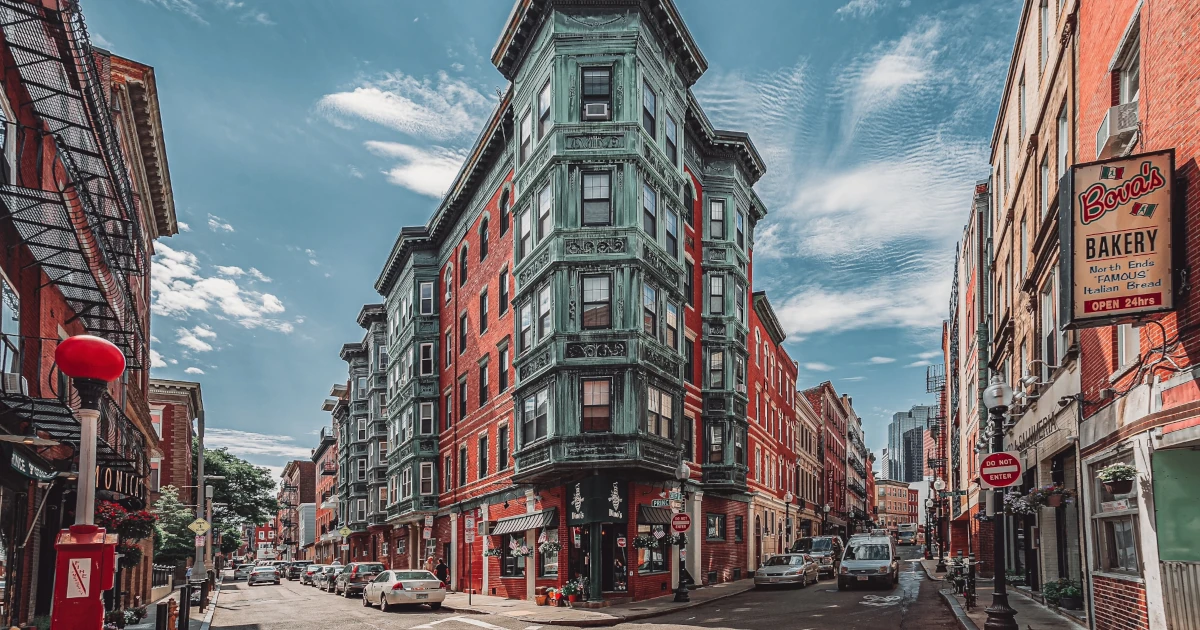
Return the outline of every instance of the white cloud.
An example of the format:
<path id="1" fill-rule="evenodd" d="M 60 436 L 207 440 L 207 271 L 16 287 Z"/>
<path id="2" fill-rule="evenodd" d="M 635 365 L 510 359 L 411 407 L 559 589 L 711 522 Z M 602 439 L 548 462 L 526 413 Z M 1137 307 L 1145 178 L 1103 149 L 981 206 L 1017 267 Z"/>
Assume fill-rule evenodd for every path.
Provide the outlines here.
<path id="1" fill-rule="evenodd" d="M 927 329 L 939 325 L 946 312 L 946 303 L 950 282 L 949 278 L 914 278 L 906 276 L 895 276 L 857 287 L 828 288 L 818 285 L 806 286 L 782 301 L 775 308 L 781 324 L 789 335 L 877 328 Z"/>
<path id="2" fill-rule="evenodd" d="M 819 372 L 831 371 L 836 368 L 833 366 L 819 362 L 807 362 L 800 365 L 805 369 L 811 371 L 821 371 Z"/>
<path id="3" fill-rule="evenodd" d="M 178 12 L 202 24 L 207 24 L 207 22 L 200 14 L 198 5 L 192 0 L 142 0 L 143 3 L 158 6 L 169 11 Z"/>
<path id="4" fill-rule="evenodd" d="M 183 250 L 175 250 L 160 243 L 156 245 L 157 253 L 152 264 L 151 284 L 153 297 L 152 310 L 157 315 L 183 319 L 197 311 L 210 312 L 223 319 L 231 320 L 246 328 L 265 328 L 290 334 L 294 328 L 293 323 L 279 319 L 286 309 L 278 297 L 243 287 L 233 278 L 204 275 L 196 255 Z"/>
<path id="5" fill-rule="evenodd" d="M 243 457 L 264 457 L 307 458 L 311 456 L 311 448 L 296 444 L 293 438 L 289 436 L 265 434 L 239 430 L 208 427 L 206 431 L 205 440 L 205 448 L 228 448 L 231 453 Z"/>
<path id="6" fill-rule="evenodd" d="M 241 19 L 244 21 L 253 22 L 261 25 L 270 26 L 274 26 L 276 23 L 270 19 L 269 15 L 265 12 L 256 10 L 252 10 L 244 14 Z"/>
<path id="7" fill-rule="evenodd" d="M 912 355 L 919 359 L 926 360 L 932 359 L 936 357 L 943 357 L 944 355 L 943 350 L 931 350 Z"/>
<path id="8" fill-rule="evenodd" d="M 931 365 L 931 361 L 927 360 L 919 360 L 908 364 L 904 367 L 908 368 L 922 367 Z"/>
<path id="9" fill-rule="evenodd" d="M 188 367 L 183 371 L 187 374 L 197 375 L 201 375 L 205 374 L 204 370 L 197 367 Z"/>
<path id="10" fill-rule="evenodd" d="M 348 172 L 350 176 L 356 179 L 364 179 L 364 174 L 356 167 L 351 164 L 348 168 Z"/>
<path id="11" fill-rule="evenodd" d="M 385 126 L 409 135 L 439 140 L 471 136 L 481 125 L 494 103 L 494 99 L 482 93 L 462 80 L 452 78 L 444 72 L 439 72 L 434 79 L 418 79 L 401 72 L 392 72 L 375 79 L 364 80 L 351 90 L 326 95 L 318 101 L 317 109 L 338 125 L 350 125 L 347 119 L 357 118 Z"/>
<path id="12" fill-rule="evenodd" d="M 190 226 L 188 223 L 181 221 L 177 221 L 177 225 L 180 232 L 190 232 L 191 230 Z"/>
<path id="13" fill-rule="evenodd" d="M 244 270 L 236 266 L 222 266 L 218 265 L 213 267 L 222 275 L 236 277 L 240 277 L 246 273 Z"/>
<path id="14" fill-rule="evenodd" d="M 399 163 L 384 172 L 389 183 L 407 188 L 423 195 L 439 198 L 448 190 L 466 157 L 466 152 L 437 146 L 425 148 L 394 142 L 369 141 L 364 144 L 368 150 L 377 155 L 400 160 Z"/>
<path id="15" fill-rule="evenodd" d="M 150 350 L 151 364 L 151 368 L 163 368 L 167 367 L 167 362 L 163 358 L 160 353 L 153 349 Z"/>
<path id="16" fill-rule="evenodd" d="M 219 217 L 209 214 L 207 223 L 210 229 L 215 232 L 222 232 L 231 233 L 236 231 L 233 226 Z"/>
<path id="17" fill-rule="evenodd" d="M 897 360 L 895 358 L 879 356 L 872 356 L 868 361 L 869 364 L 877 365 L 893 363 Z"/>
<path id="18" fill-rule="evenodd" d="M 887 0 L 852 0 L 836 10 L 836 14 L 847 16 L 854 18 L 862 18 L 867 17 L 884 8 L 891 3 Z M 906 7 L 910 5 L 910 0 L 901 0 L 895 4 L 902 7 Z"/>
<path id="19" fill-rule="evenodd" d="M 838 380 L 849 381 L 861 381 L 865 379 L 867 377 L 861 376 L 855 376 L 851 377 L 845 377 Z"/>
<path id="20" fill-rule="evenodd" d="M 451 64 L 451 68 L 458 72 L 462 72 L 465 68 L 464 64 L 457 62 L 455 62 Z"/>
<path id="21" fill-rule="evenodd" d="M 247 272 L 250 276 L 258 280 L 263 282 L 268 283 L 272 282 L 272 279 L 256 268 L 251 267 Z"/>
<path id="22" fill-rule="evenodd" d="M 208 342 L 203 339 L 215 339 L 216 333 L 202 324 L 191 329 L 183 328 L 177 328 L 177 342 L 181 345 L 196 352 L 207 352 L 213 350 L 213 346 Z"/>

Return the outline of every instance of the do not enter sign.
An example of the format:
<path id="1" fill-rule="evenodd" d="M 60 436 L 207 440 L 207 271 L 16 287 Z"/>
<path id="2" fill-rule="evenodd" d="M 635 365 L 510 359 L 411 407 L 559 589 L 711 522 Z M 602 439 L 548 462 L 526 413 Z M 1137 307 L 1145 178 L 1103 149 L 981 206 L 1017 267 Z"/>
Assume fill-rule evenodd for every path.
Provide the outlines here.
<path id="1" fill-rule="evenodd" d="M 676 533 L 684 533 L 690 528 L 691 522 L 690 516 L 685 513 L 677 513 L 672 516 L 671 524 L 672 530 Z"/>
<path id="2" fill-rule="evenodd" d="M 988 455 L 981 460 L 980 467 L 980 474 L 981 484 L 987 488 L 1004 488 L 1013 485 L 1019 481 L 1022 474 L 1022 466 L 1018 454 L 1011 452 L 1001 452 Z"/>

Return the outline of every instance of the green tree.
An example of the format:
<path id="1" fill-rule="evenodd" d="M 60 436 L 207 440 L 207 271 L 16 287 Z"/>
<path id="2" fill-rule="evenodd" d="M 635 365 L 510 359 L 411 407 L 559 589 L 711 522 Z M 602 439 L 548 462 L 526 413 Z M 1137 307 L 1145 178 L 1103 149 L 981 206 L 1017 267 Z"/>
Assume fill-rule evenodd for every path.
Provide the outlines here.
<path id="1" fill-rule="evenodd" d="M 205 449 L 205 476 L 220 476 L 225 478 L 208 483 L 214 488 L 213 502 L 226 504 L 229 513 L 220 514 L 223 518 L 217 519 L 219 512 L 214 508 L 214 521 L 220 521 L 231 525 L 244 523 L 258 525 L 264 524 L 278 512 L 278 503 L 274 495 L 276 488 L 275 480 L 268 469 L 254 465 L 230 453 L 227 448 Z"/>
<path id="2" fill-rule="evenodd" d="M 156 562 L 174 563 L 193 556 L 195 548 L 193 532 L 186 527 L 195 519 L 193 511 L 180 502 L 177 489 L 173 486 L 166 486 L 160 489 L 160 499 L 153 504 L 152 512 L 158 516 L 155 526 L 154 542 Z"/>

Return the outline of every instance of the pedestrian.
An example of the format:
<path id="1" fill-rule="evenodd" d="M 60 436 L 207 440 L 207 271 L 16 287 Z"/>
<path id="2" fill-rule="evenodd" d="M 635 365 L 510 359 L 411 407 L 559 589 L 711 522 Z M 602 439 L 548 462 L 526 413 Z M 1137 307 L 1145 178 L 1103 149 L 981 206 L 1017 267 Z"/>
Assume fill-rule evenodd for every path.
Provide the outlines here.
<path id="1" fill-rule="evenodd" d="M 425 570 L 431 573 L 434 571 L 435 565 L 434 559 L 432 555 L 427 557 L 424 566 Z"/>
<path id="2" fill-rule="evenodd" d="M 442 558 L 439 558 L 438 562 L 435 568 L 435 574 L 441 582 L 448 584 L 449 580 L 449 576 L 448 567 Z"/>

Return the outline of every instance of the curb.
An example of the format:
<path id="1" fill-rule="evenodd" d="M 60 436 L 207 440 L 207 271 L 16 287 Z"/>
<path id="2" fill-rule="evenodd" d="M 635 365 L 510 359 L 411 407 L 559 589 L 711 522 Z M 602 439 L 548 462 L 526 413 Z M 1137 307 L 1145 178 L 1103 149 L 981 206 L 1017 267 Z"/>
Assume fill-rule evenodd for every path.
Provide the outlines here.
<path id="1" fill-rule="evenodd" d="M 217 606 L 217 604 L 221 590 L 221 582 L 218 582 L 215 587 L 208 609 L 201 623 L 200 630 L 209 630 L 213 620 Z"/>
<path id="2" fill-rule="evenodd" d="M 963 630 L 979 630 L 978 626 L 969 618 L 954 595 L 939 589 L 937 590 L 953 613 L 959 626 Z M 940 578 L 936 577 L 923 562 L 919 562 L 924 572 L 931 581 L 940 581 Z"/>

